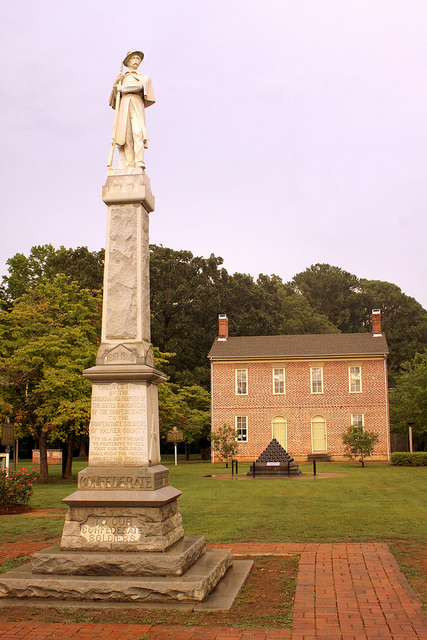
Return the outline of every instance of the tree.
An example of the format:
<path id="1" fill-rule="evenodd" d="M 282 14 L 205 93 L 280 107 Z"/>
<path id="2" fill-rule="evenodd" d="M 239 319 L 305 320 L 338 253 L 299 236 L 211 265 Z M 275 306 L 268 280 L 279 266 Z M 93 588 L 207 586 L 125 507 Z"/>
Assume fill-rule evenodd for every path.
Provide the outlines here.
<path id="1" fill-rule="evenodd" d="M 364 461 L 365 457 L 370 457 L 379 438 L 378 434 L 366 430 L 362 427 L 352 425 L 343 433 L 342 438 L 345 449 L 345 456 L 351 459 L 354 458 L 358 458 L 364 468 Z"/>
<path id="2" fill-rule="evenodd" d="M 40 482 L 46 481 L 48 473 L 47 460 L 47 445 L 58 440 L 67 444 L 67 450 L 71 453 L 75 436 L 88 430 L 91 386 L 81 375 L 82 370 L 94 364 L 100 334 L 101 303 L 100 294 L 81 289 L 62 273 L 51 282 L 42 281 L 15 300 L 11 311 L 0 311 L 0 390 L 2 415 L 9 415 L 19 433 L 28 432 L 37 439 L 40 450 Z M 71 475 L 71 457 L 65 475 Z"/>
<path id="3" fill-rule="evenodd" d="M 18 298 L 44 278 L 50 279 L 53 274 L 49 270 L 48 263 L 49 257 L 53 255 L 55 250 L 51 244 L 43 245 L 33 246 L 28 257 L 21 253 L 17 253 L 6 261 L 8 267 L 9 275 L 3 277 L 1 288 L 1 297 L 9 303 Z"/>
<path id="4" fill-rule="evenodd" d="M 103 285 L 104 259 L 104 249 L 97 251 L 89 251 L 86 246 L 67 249 L 62 245 L 53 255 L 49 257 L 48 266 L 51 272 L 56 275 L 63 273 L 69 277 L 71 281 L 77 282 L 81 288 L 92 290 L 101 290 Z"/>
<path id="5" fill-rule="evenodd" d="M 390 394 L 390 408 L 391 428 L 393 432 L 400 433 L 407 435 L 408 431 L 408 419 L 414 420 L 413 431 L 415 450 L 426 450 L 427 446 L 427 350 L 423 353 L 419 353 L 410 361 L 403 364 L 400 373 L 396 376 L 395 385 Z"/>
<path id="6" fill-rule="evenodd" d="M 209 438 L 211 420 L 210 415 L 210 393 L 198 385 L 187 386 L 181 387 L 167 382 L 159 385 L 159 416 L 161 436 L 165 439 L 168 431 L 176 427 L 183 429 L 186 452 L 186 458 L 189 459 L 191 446 L 201 441 Z"/>
<path id="7" fill-rule="evenodd" d="M 364 316 L 364 308 L 359 279 L 354 275 L 337 267 L 326 264 L 316 264 L 302 272 L 295 275 L 291 283 L 295 292 L 302 293 L 315 312 L 325 315 L 329 322 L 341 331 L 346 333 L 359 332 L 366 330 L 363 324 Z"/>
<path id="8" fill-rule="evenodd" d="M 236 440 L 236 432 L 234 428 L 224 423 L 223 427 L 218 428 L 211 436 L 212 441 L 216 452 L 220 458 L 226 461 L 226 468 L 228 464 L 238 452 L 238 443 Z"/>
<path id="9" fill-rule="evenodd" d="M 32 246 L 28 257 L 21 253 L 16 254 L 7 260 L 8 270 L 8 275 L 3 276 L 0 292 L 0 297 L 10 306 L 13 301 L 44 280 L 52 281 L 60 273 L 70 276 L 71 280 L 77 282 L 81 288 L 101 290 L 103 281 L 104 250 L 90 252 L 87 247 L 77 247 L 77 249 L 67 249 L 61 246 L 57 251 L 51 244 Z"/>
<path id="10" fill-rule="evenodd" d="M 390 386 L 394 386 L 396 378 L 403 362 L 411 360 L 417 352 L 423 353 L 427 347 L 427 311 L 413 298 L 404 294 L 397 285 L 387 282 L 371 280 L 360 280 L 364 305 L 364 324 L 370 329 L 370 317 L 372 308 L 380 308 L 382 313 L 382 329 L 386 336 L 390 351 L 388 359 L 389 378 Z"/>
<path id="11" fill-rule="evenodd" d="M 172 381 L 186 387 L 194 384 L 209 388 L 209 365 L 206 356 L 217 334 L 219 313 L 228 313 L 230 335 L 272 335 L 282 333 L 334 332 L 338 331 L 324 315 L 313 310 L 308 302 L 300 293 L 296 293 L 276 275 L 259 275 L 256 281 L 251 275 L 238 273 L 231 275 L 222 267 L 222 259 L 211 254 L 209 258 L 196 257 L 189 251 L 178 251 L 151 244 L 150 267 L 152 323 L 152 341 L 163 351 L 173 351 L 177 356 L 167 365 L 166 370 Z"/>
<path id="12" fill-rule="evenodd" d="M 160 246 L 150 245 L 150 288 L 152 316 L 151 320 L 152 342 L 159 347 L 162 352 L 174 352 L 176 356 L 166 369 L 172 381 L 182 385 L 201 384 L 209 386 L 209 370 L 206 357 L 213 339 L 212 332 L 217 316 L 217 302 L 222 272 L 219 267 L 222 263 L 222 258 L 218 258 L 211 254 L 210 258 L 195 257 L 190 251 L 176 251 Z"/>
<path id="13" fill-rule="evenodd" d="M 278 295 L 282 303 L 282 315 L 278 330 L 278 334 L 309 334 L 332 333 L 340 333 L 339 329 L 332 324 L 324 314 L 314 311 L 305 297 L 300 293 L 294 293 L 289 285 L 285 285 L 282 290 L 278 291 Z"/>

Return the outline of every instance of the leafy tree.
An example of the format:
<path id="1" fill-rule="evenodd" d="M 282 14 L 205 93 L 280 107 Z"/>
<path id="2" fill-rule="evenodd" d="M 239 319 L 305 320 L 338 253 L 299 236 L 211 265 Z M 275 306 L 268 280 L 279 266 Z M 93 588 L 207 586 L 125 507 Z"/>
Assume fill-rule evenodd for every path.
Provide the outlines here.
<path id="1" fill-rule="evenodd" d="M 10 311 L 0 311 L 0 376 L 2 383 L 0 389 L 2 414 L 9 414 L 19 434 L 30 433 L 38 442 L 40 450 L 40 482 L 46 481 L 48 473 L 47 460 L 47 445 L 57 440 L 67 443 L 67 450 L 71 452 L 75 436 L 88 431 L 91 385 L 81 375 L 82 370 L 94 364 L 100 330 L 101 295 L 81 289 L 62 273 L 51 282 L 43 281 L 18 298 Z M 71 475 L 71 457 L 65 475 Z"/>
<path id="2" fill-rule="evenodd" d="M 277 334 L 283 311 L 282 302 L 277 293 L 284 287 L 280 278 L 274 275 L 270 276 L 260 274 L 256 282 L 249 274 L 236 273 L 232 276 L 228 275 L 224 278 L 220 301 L 221 305 L 219 312 L 227 313 L 229 320 L 229 327 L 230 335 L 272 335 Z M 217 317 L 215 327 L 214 338 L 217 334 Z"/>
<path id="3" fill-rule="evenodd" d="M 404 294 L 398 286 L 387 282 L 361 279 L 339 268 L 324 264 L 315 264 L 305 271 L 296 275 L 290 284 L 294 291 L 301 293 L 315 312 L 323 314 L 335 326 L 342 332 L 352 332 L 371 331 L 371 313 L 373 308 L 380 308 L 382 313 L 382 327 L 386 335 L 390 351 L 388 362 L 391 385 L 402 363 L 414 357 L 415 353 L 426 350 L 427 344 L 427 311 L 414 299 Z"/>
<path id="4" fill-rule="evenodd" d="M 354 458 L 358 458 L 364 468 L 364 458 L 371 456 L 375 445 L 379 438 L 378 434 L 366 430 L 362 427 L 352 425 L 343 433 L 342 438 L 345 449 L 345 456 L 351 459 Z"/>
<path id="5" fill-rule="evenodd" d="M 342 332 L 360 332 L 365 330 L 363 325 L 364 309 L 359 279 L 354 275 L 337 267 L 326 264 L 315 264 L 303 272 L 296 274 L 291 282 L 295 292 L 302 293 L 314 311 L 325 316 L 331 324 L 338 328 Z"/>
<path id="6" fill-rule="evenodd" d="M 222 267 L 222 259 L 212 255 L 207 259 L 193 256 L 191 252 L 174 250 L 152 245 L 150 263 L 152 322 L 152 341 L 163 351 L 174 351 L 176 356 L 165 369 L 173 382 L 185 387 L 194 384 L 209 387 L 209 365 L 206 356 L 217 334 L 218 314 L 226 312 L 229 317 L 229 335 L 271 335 L 285 332 L 298 333 L 339 331 L 321 313 L 315 312 L 302 294 L 297 294 L 276 275 L 269 276 L 260 274 L 256 281 L 248 274 L 236 273 L 232 276 Z"/>
<path id="7" fill-rule="evenodd" d="M 403 364 L 400 373 L 396 376 L 395 385 L 390 394 L 390 407 L 391 431 L 407 435 L 408 431 L 407 423 L 410 418 L 414 421 L 413 430 L 414 443 L 417 450 L 427 450 L 427 350 L 423 353 L 419 353 L 409 362 Z"/>
<path id="8" fill-rule="evenodd" d="M 71 280 L 78 283 L 81 288 L 92 290 L 98 290 L 102 289 L 103 283 L 104 259 L 104 250 L 94 251 L 89 251 L 86 246 L 66 249 L 62 245 L 49 259 L 48 264 L 49 268 L 56 275 L 63 273 L 70 277 Z"/>
<path id="9" fill-rule="evenodd" d="M 222 425 L 224 426 L 218 428 L 211 436 L 216 452 L 220 458 L 226 461 L 226 468 L 228 464 L 238 452 L 238 443 L 236 440 L 236 432 L 234 428 L 226 424 Z"/>
<path id="10" fill-rule="evenodd" d="M 340 333 L 339 329 L 328 320 L 326 316 L 313 310 L 306 298 L 302 294 L 293 292 L 290 286 L 286 285 L 284 288 L 278 291 L 278 295 L 281 300 L 282 306 L 282 315 L 278 330 L 278 334 L 308 334 L 331 333 Z"/>
<path id="11" fill-rule="evenodd" d="M 161 436 L 166 439 L 167 431 L 177 427 L 183 430 L 186 449 L 186 458 L 189 459 L 191 446 L 203 439 L 209 438 L 211 420 L 210 415 L 210 394 L 203 388 L 197 385 L 185 386 L 181 388 L 177 385 L 165 382 L 159 386 L 159 416 Z"/>
<path id="12" fill-rule="evenodd" d="M 45 279 L 51 281 L 61 273 L 68 275 L 72 281 L 77 282 L 81 288 L 94 289 L 101 289 L 103 281 L 104 250 L 90 252 L 87 247 L 79 247 L 75 249 L 67 249 L 61 246 L 57 251 L 51 244 L 32 246 L 28 257 L 21 253 L 16 254 L 7 260 L 8 270 L 8 275 L 3 276 L 0 292 L 0 298 L 7 302 L 9 306 L 16 299 Z"/>
<path id="13" fill-rule="evenodd" d="M 152 244 L 150 260 L 150 287 L 152 318 L 151 327 L 153 344 L 157 345 L 162 352 L 175 352 L 176 356 L 166 369 L 173 382 L 186 386 L 194 384 L 209 386 L 209 368 L 206 356 L 216 334 L 217 318 L 220 309 L 219 298 L 222 279 L 226 271 L 219 268 L 222 263 L 222 258 L 217 258 L 213 254 L 207 259 L 193 256 L 190 251 L 177 251 Z"/>
<path id="14" fill-rule="evenodd" d="M 372 308 L 380 308 L 382 313 L 382 328 L 386 336 L 390 351 L 388 359 L 388 365 L 390 377 L 390 385 L 393 386 L 402 363 L 412 359 L 417 352 L 423 352 L 427 347 L 427 312 L 415 299 L 404 294 L 398 286 L 387 282 L 371 280 L 360 280 L 364 305 L 364 323 L 370 331 L 370 316 Z"/>
<path id="15" fill-rule="evenodd" d="M 49 258 L 55 253 L 55 248 L 50 244 L 45 245 L 33 246 L 28 257 L 21 253 L 17 253 L 6 261 L 8 267 L 9 275 L 3 277 L 1 288 L 1 297 L 9 303 L 18 298 L 44 278 L 50 279 L 54 274 L 50 271 L 48 265 Z"/>

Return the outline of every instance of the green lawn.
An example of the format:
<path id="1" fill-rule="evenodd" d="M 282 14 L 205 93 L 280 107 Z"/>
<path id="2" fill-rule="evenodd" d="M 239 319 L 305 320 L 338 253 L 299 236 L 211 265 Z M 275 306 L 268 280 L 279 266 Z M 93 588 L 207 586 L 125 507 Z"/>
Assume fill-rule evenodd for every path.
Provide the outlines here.
<path id="1" fill-rule="evenodd" d="M 368 541 L 418 540 L 427 541 L 427 518 L 426 495 L 427 468 L 394 467 L 383 463 L 368 463 L 363 470 L 357 463 L 322 463 L 317 465 L 318 473 L 346 473 L 347 477 L 312 478 L 311 474 L 300 478 L 269 479 L 245 477 L 248 465 L 240 465 L 238 479 L 204 476 L 229 473 L 224 464 L 214 465 L 203 461 L 175 466 L 166 459 L 165 464 L 170 467 L 172 485 L 184 492 L 179 501 L 186 535 L 202 534 L 210 541 L 264 541 L 287 542 Z M 51 517 L 17 515 L 0 517 L 0 541 L 10 541 L 20 539 L 58 537 L 62 531 L 63 517 Z M 67 481 L 60 480 L 60 467 L 49 467 L 50 481 L 48 485 L 36 485 L 30 506 L 39 508 L 64 506 L 60 500 L 75 490 L 77 480 Z M 87 461 L 79 460 L 72 465 L 74 474 L 87 465 Z M 311 465 L 299 465 L 303 471 L 311 472 Z"/>

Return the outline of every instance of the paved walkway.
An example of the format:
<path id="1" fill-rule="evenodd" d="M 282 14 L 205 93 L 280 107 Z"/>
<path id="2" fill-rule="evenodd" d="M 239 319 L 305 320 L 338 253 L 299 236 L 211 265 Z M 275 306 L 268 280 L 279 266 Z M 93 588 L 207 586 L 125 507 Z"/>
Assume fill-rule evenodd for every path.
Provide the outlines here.
<path id="1" fill-rule="evenodd" d="M 232 548 L 236 555 L 301 554 L 293 614 L 293 630 L 277 629 L 251 629 L 110 624 L 65 624 L 25 622 L 0 623 L 0 639 L 5 640 L 144 640 L 342 640 L 408 640 L 427 639 L 427 615 L 422 611 L 420 601 L 401 572 L 387 545 L 371 543 L 313 544 L 238 543 L 209 545 L 218 548 Z M 4 545 L 0 551 L 0 562 L 17 553 L 18 545 Z M 21 553 L 30 553 L 47 545 L 27 545 Z"/>

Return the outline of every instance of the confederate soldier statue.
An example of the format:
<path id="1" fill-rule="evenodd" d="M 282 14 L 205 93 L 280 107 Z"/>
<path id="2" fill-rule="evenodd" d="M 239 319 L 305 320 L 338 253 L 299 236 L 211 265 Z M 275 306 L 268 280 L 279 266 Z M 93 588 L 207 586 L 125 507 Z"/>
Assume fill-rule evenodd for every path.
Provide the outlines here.
<path id="1" fill-rule="evenodd" d="M 117 77 L 109 99 L 109 104 L 115 111 L 115 116 L 112 146 L 108 166 L 111 168 L 115 144 L 119 149 L 119 168 L 140 168 L 145 169 L 144 156 L 144 149 L 148 147 L 148 135 L 145 122 L 145 108 L 152 105 L 155 101 L 150 77 L 139 72 L 138 68 L 144 57 L 143 52 L 136 50 L 130 50 L 121 64 L 130 70 L 123 75 L 121 71 Z"/>

